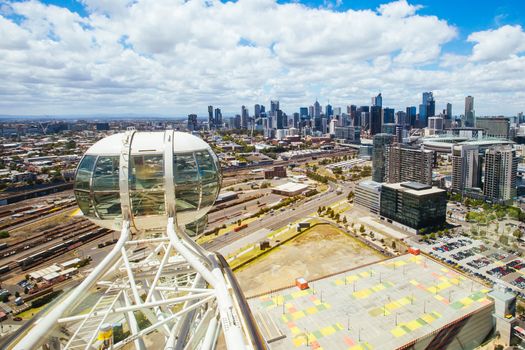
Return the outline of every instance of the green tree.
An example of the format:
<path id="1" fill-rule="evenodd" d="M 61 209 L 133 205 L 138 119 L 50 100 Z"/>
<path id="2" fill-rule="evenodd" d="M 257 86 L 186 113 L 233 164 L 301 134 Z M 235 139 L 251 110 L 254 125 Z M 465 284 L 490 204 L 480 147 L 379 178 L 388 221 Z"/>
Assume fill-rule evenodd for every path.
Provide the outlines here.
<path id="1" fill-rule="evenodd" d="M 359 230 L 362 234 L 363 233 L 365 232 L 365 228 L 363 224 L 362 223 Z"/>

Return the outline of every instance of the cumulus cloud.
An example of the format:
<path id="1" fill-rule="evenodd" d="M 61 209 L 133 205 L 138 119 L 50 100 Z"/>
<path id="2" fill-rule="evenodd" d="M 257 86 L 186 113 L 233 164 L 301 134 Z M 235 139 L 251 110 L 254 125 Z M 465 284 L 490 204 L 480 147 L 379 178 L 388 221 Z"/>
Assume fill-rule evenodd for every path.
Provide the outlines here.
<path id="1" fill-rule="evenodd" d="M 496 29 L 478 32 L 469 35 L 467 41 L 476 43 L 473 48 L 473 52 L 471 60 L 476 61 L 501 60 L 507 58 L 511 55 L 514 55 L 525 51 L 525 34 L 521 26 L 517 25 L 516 26 L 506 25 Z"/>
<path id="2" fill-rule="evenodd" d="M 472 33 L 468 40 L 476 43 L 471 57 L 442 52 L 445 44 L 457 39 L 457 29 L 439 17 L 418 15 L 419 6 L 401 0 L 385 4 L 376 9 L 335 11 L 326 7 L 340 5 L 340 1 L 327 2 L 325 7 L 313 8 L 297 3 L 280 4 L 273 0 L 242 0 L 224 3 L 217 0 L 81 0 L 87 15 L 82 16 L 65 8 L 32 0 L 5 2 L 0 13 L 0 107 L 0 114 L 103 113 L 141 112 L 177 115 L 205 111 L 208 104 L 222 107 L 225 113 L 238 113 L 241 104 L 252 105 L 278 98 L 286 112 L 293 112 L 298 106 L 310 103 L 316 98 L 344 107 L 347 103 L 367 104 L 371 95 L 383 92 L 385 103 L 395 108 L 418 104 L 420 91 L 434 90 L 438 101 L 462 103 L 465 94 L 475 94 L 477 104 L 494 84 L 506 91 L 522 88 L 524 61 L 517 54 L 522 51 L 522 27 L 504 27 L 491 31 Z M 507 108 L 519 108 L 510 96 Z M 502 41 L 496 50 L 491 50 L 493 40 Z M 491 64 L 494 59 L 505 60 L 506 64 Z M 504 101 L 507 96 L 497 96 L 498 102 Z"/>

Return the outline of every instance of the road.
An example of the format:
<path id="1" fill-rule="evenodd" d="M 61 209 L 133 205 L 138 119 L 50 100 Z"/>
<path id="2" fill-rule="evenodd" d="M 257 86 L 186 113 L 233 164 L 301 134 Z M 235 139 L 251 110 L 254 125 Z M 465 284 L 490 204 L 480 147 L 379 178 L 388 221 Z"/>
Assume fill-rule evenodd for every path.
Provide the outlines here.
<path id="1" fill-rule="evenodd" d="M 228 253 L 221 249 L 242 238 L 252 235 L 260 230 L 265 228 L 271 230 L 275 230 L 307 216 L 318 209 L 319 206 L 326 206 L 332 203 L 345 199 L 347 195 L 345 192 L 337 195 L 334 184 L 330 184 L 330 188 L 325 192 L 313 197 L 307 202 L 303 201 L 295 203 L 288 207 L 283 211 L 276 211 L 274 215 L 268 214 L 256 221 L 251 223 L 249 227 L 236 233 L 232 231 L 203 244 L 204 248 L 210 251 L 220 251 L 223 255 Z M 254 237 L 254 244 L 258 237 Z M 228 249 L 233 251 L 235 249 Z"/>

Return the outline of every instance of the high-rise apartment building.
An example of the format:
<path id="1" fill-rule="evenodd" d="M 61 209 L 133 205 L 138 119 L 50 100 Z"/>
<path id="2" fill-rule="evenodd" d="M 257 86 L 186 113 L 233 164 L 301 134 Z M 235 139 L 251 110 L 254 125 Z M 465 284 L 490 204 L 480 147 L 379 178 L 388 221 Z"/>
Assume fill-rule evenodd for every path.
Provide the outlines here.
<path id="1" fill-rule="evenodd" d="M 212 105 L 208 106 L 208 128 L 211 129 L 215 128 L 214 113 L 213 114 L 214 110 Z"/>
<path id="2" fill-rule="evenodd" d="M 451 103 L 447 103 L 446 106 L 446 119 L 451 119 L 452 117 L 452 105 Z"/>
<path id="3" fill-rule="evenodd" d="M 197 114 L 189 114 L 188 117 L 187 126 L 188 130 L 193 131 L 198 130 Z"/>
<path id="4" fill-rule="evenodd" d="M 220 108 L 215 108 L 214 113 L 214 124 L 216 128 L 221 128 L 223 122 L 222 119 L 222 113 Z"/>
<path id="5" fill-rule="evenodd" d="M 373 136 L 373 142 L 372 167 L 372 180 L 376 182 L 385 182 L 386 174 L 386 153 L 389 146 L 393 144 L 394 140 L 394 135 L 380 133 Z"/>
<path id="6" fill-rule="evenodd" d="M 516 196 L 516 184 L 518 159 L 515 150 L 510 146 L 497 146 L 489 148 L 485 152 L 484 180 L 483 191 L 485 196 L 495 202 L 508 202 L 513 200 Z"/>
<path id="7" fill-rule="evenodd" d="M 385 173 L 386 182 L 393 183 L 408 181 L 413 181 L 429 185 L 432 185 L 432 168 L 434 161 L 434 152 L 430 150 L 426 150 L 422 148 L 417 148 L 401 144 L 396 144 L 387 148 L 385 160 L 385 165 L 386 175 Z"/>
<path id="8" fill-rule="evenodd" d="M 469 127 L 474 127 L 476 124 L 475 118 L 474 103 L 474 97 L 472 96 L 467 96 L 465 99 L 465 107 L 464 122 L 464 126 Z"/>
<path id="9" fill-rule="evenodd" d="M 482 164 L 478 146 L 465 144 L 466 145 L 454 145 L 452 149 L 452 190 L 459 193 L 463 193 L 468 190 L 474 188 L 481 188 L 481 164 Z"/>

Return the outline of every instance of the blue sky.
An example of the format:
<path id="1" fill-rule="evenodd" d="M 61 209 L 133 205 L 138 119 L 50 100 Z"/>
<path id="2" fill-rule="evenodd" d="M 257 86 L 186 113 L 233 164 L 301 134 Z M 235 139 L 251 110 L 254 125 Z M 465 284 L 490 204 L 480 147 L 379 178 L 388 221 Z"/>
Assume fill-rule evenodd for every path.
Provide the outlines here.
<path id="1" fill-rule="evenodd" d="M 381 91 L 386 105 L 399 109 L 420 103 L 422 91 L 433 91 L 440 111 L 448 101 L 452 103 L 454 114 L 461 115 L 465 96 L 474 95 L 477 115 L 513 115 L 525 109 L 520 103 L 525 97 L 525 31 L 525 3 L 521 1 L 496 1 L 434 0 L 406 1 L 320 0 L 316 1 L 242 0 L 236 2 L 161 0 L 64 0 L 22 1 L 0 0 L 0 35 L 8 39 L 0 43 L 0 78 L 5 83 L 0 88 L 0 114 L 147 113 L 183 115 L 192 112 L 204 113 L 208 104 L 221 107 L 226 114 L 238 113 L 240 105 L 269 104 L 269 99 L 280 99 L 285 112 L 293 113 L 299 106 L 310 105 L 317 97 L 322 104 L 331 103 L 344 109 L 348 104 L 367 105 L 371 96 Z"/>

